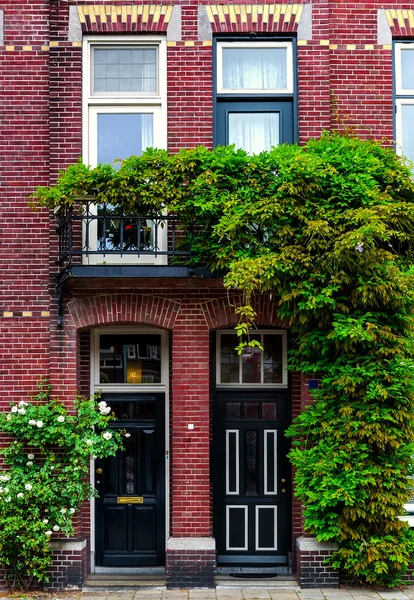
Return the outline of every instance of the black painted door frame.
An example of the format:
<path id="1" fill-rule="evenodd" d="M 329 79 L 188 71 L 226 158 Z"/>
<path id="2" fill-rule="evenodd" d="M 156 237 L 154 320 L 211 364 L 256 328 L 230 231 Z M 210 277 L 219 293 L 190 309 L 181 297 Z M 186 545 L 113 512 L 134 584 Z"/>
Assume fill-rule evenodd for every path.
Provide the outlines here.
<path id="1" fill-rule="evenodd" d="M 95 501 L 95 566 L 118 567 L 156 566 L 165 564 L 165 533 L 166 529 L 165 498 L 165 393 L 119 393 L 101 395 L 104 400 L 113 407 L 122 402 L 132 402 L 155 401 L 155 418 L 123 419 L 112 422 L 111 428 L 129 431 L 131 437 L 128 441 L 134 440 L 135 455 L 132 459 L 137 481 L 135 488 L 128 490 L 124 466 L 125 453 L 120 449 L 116 457 L 96 460 L 94 465 L 95 475 L 95 485 L 100 495 Z M 142 498 L 143 504 L 127 503 L 128 495 L 131 499 Z M 152 436 L 156 437 L 153 444 L 151 440 Z M 119 498 L 124 502 L 119 504 Z"/>
<path id="2" fill-rule="evenodd" d="M 225 567 L 275 567 L 288 565 L 288 554 L 291 549 L 291 468 L 287 458 L 289 442 L 284 433 L 290 421 L 291 409 L 290 389 L 239 389 L 215 389 L 213 405 L 213 429 L 212 466 L 214 535 L 216 539 L 218 565 Z M 248 448 L 252 447 L 252 435 L 256 454 L 253 458 L 257 466 L 257 493 L 249 493 L 249 471 L 252 460 Z M 254 402 L 260 406 L 259 419 L 243 419 L 244 404 Z M 262 418 L 262 403 L 277 403 L 277 419 Z M 226 403 L 241 403 L 241 418 L 226 418 Z M 240 464 L 238 476 L 231 472 L 231 464 Z M 276 455 L 276 470 L 271 466 Z M 272 529 L 276 537 L 273 544 Z M 278 527 L 273 528 L 274 518 Z M 268 471 L 265 476 L 265 463 Z"/>

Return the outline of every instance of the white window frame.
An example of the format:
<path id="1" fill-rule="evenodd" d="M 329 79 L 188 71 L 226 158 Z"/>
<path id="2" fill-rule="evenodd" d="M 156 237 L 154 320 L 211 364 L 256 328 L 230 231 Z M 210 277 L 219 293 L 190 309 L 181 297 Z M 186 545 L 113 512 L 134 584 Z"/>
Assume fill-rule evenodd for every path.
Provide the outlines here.
<path id="1" fill-rule="evenodd" d="M 84 163 L 96 166 L 91 157 L 96 159 L 97 151 L 91 153 L 91 146 L 94 142 L 91 134 L 89 121 L 90 117 L 89 112 L 90 108 L 98 112 L 108 111 L 120 113 L 136 112 L 154 113 L 154 129 L 153 146 L 162 149 L 167 149 L 167 60 L 166 41 L 165 37 L 156 36 L 114 36 L 109 39 L 105 36 L 85 36 L 83 42 L 83 144 L 82 151 Z M 118 48 L 123 46 L 128 47 L 136 46 L 151 47 L 157 47 L 157 76 L 158 80 L 157 93 L 137 92 L 92 93 L 92 81 L 93 71 L 92 67 L 93 49 L 97 46 Z"/>
<path id="2" fill-rule="evenodd" d="M 264 335 L 277 335 L 282 337 L 282 383 L 221 383 L 221 336 L 227 334 L 235 335 L 235 329 L 227 329 L 225 330 L 220 330 L 216 332 L 216 386 L 223 389 L 230 388 L 259 388 L 263 389 L 272 388 L 282 388 L 286 389 L 288 386 L 287 359 L 287 334 L 286 330 L 257 330 L 251 332 L 253 336 L 257 334 Z M 242 376 L 242 358 L 240 354 L 239 371 L 240 379 Z"/>
<path id="3" fill-rule="evenodd" d="M 100 392 L 107 393 L 150 393 L 165 392 L 167 388 L 168 378 L 168 332 L 159 329 L 140 327 L 103 327 L 92 331 L 91 337 L 91 393 L 96 394 Z M 146 334 L 155 334 L 160 335 L 161 349 L 161 382 L 148 384 L 112 383 L 100 383 L 100 336 L 107 334 L 115 335 Z"/>
<path id="4" fill-rule="evenodd" d="M 293 45 L 291 41 L 271 42 L 266 41 L 258 42 L 240 41 L 242 42 L 217 42 L 217 65 L 216 80 L 217 94 L 258 95 L 292 94 L 294 90 L 293 63 Z M 223 54 L 223 48 L 243 49 L 266 48 L 286 48 L 287 88 L 254 89 L 239 89 L 223 88 L 222 84 L 223 66 L 222 62 Z"/>
<path id="5" fill-rule="evenodd" d="M 84 163 L 95 167 L 97 163 L 97 116 L 101 113 L 125 114 L 129 113 L 140 114 L 153 114 L 153 147 L 161 149 L 167 149 L 167 44 L 165 36 L 112 36 L 85 36 L 83 40 L 82 115 L 82 158 Z M 95 48 L 100 46 L 104 48 L 139 47 L 155 47 L 157 51 L 157 89 L 156 93 L 144 92 L 93 92 L 93 52 Z M 103 255 L 91 254 L 83 257 L 83 264 L 126 264 L 167 265 L 167 255 L 140 255 L 133 253 L 111 255 L 111 251 Z M 93 220 L 90 225 L 89 230 L 92 250 L 96 250 L 98 246 L 97 221 Z M 167 228 L 160 228 L 158 232 L 159 250 L 164 252 L 167 248 Z"/>
<path id="6" fill-rule="evenodd" d="M 414 95 L 414 89 L 402 89 L 402 80 L 401 57 L 401 50 L 408 50 L 412 51 L 414 57 L 414 43 L 406 42 L 408 43 L 395 43 L 394 50 L 395 79 L 395 92 L 397 97 L 401 95 L 406 96 Z"/>

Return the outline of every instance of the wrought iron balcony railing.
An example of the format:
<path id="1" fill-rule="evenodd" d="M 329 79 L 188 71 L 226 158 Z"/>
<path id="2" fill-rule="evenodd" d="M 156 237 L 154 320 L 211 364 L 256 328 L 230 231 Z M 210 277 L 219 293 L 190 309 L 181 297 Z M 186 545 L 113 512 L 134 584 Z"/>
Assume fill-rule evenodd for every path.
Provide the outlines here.
<path id="1" fill-rule="evenodd" d="M 151 264 L 155 265 L 186 264 L 191 253 L 183 246 L 185 232 L 179 218 L 174 215 L 155 215 L 120 214 L 119 209 L 115 209 L 109 204 L 96 204 L 90 203 L 81 211 L 71 209 L 59 216 L 59 254 L 57 262 L 62 269 L 75 265 L 121 264 L 126 265 Z"/>

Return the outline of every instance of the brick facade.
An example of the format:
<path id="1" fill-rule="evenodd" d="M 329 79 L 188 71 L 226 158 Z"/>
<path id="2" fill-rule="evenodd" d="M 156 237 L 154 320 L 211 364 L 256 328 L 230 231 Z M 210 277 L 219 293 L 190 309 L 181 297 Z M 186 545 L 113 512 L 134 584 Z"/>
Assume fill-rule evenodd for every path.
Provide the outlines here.
<path id="1" fill-rule="evenodd" d="M 211 348 L 212 331 L 235 325 L 235 316 L 220 280 L 191 277 L 184 279 L 85 279 L 71 282 L 63 307 L 63 329 L 57 329 L 57 302 L 54 293 L 57 249 L 56 220 L 45 210 L 32 211 L 27 203 L 36 186 L 54 182 L 59 170 L 76 161 L 82 153 L 82 35 L 161 35 L 167 38 L 168 148 L 172 151 L 200 144 L 213 147 L 213 36 L 245 34 L 292 37 L 297 43 L 297 101 L 294 108 L 297 118 L 297 140 L 302 143 L 328 129 L 350 128 L 362 137 L 381 139 L 389 145 L 394 138 L 393 107 L 392 39 L 413 39 L 413 5 L 405 2 L 347 2 L 328 0 L 223 2 L 188 0 L 159 2 L 50 0 L 3 0 L 0 4 L 0 76 L 2 87 L 2 125 L 0 129 L 2 180 L 1 214 L 2 220 L 0 324 L 3 354 L 0 369 L 1 394 L 0 409 L 8 409 L 10 401 L 25 400 L 41 377 L 49 377 L 56 395 L 69 402 L 77 390 L 90 394 L 90 332 L 96 327 L 116 325 L 152 326 L 169 331 L 171 339 L 170 366 L 170 533 L 172 546 L 167 549 L 167 573 L 170 586 L 214 585 L 215 551 L 196 541 L 211 539 L 214 534 L 210 475 L 212 371 Z M 56 545 L 50 588 L 81 585 L 90 569 L 90 508 L 88 502 L 77 521 L 75 550 Z M 338 586 L 338 577 L 323 564 L 328 552 L 302 544 L 296 553 L 296 539 L 306 540 L 299 501 L 292 499 L 292 566 L 303 587 Z M 292 417 L 296 416 L 310 400 L 306 377 L 295 373 L 291 378 Z M 259 326 L 285 328 L 277 318 L 275 301 L 267 295 L 256 298 Z M 192 548 L 180 547 L 180 540 L 195 539 Z M 187 429 L 187 423 L 195 424 L 196 437 Z"/>

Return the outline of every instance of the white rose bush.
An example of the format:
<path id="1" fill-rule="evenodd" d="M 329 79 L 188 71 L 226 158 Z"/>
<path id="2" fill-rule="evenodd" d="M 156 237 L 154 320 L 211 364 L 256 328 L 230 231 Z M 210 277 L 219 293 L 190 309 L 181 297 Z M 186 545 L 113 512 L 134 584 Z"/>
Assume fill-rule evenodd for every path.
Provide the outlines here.
<path id="1" fill-rule="evenodd" d="M 44 380 L 39 386 L 39 392 L 28 402 L 13 403 L 9 412 L 0 413 L 0 431 L 10 435 L 10 444 L 0 451 L 3 461 L 0 467 L 0 569 L 5 569 L 8 589 L 28 589 L 33 582 L 42 583 L 48 581 L 48 568 L 51 562 L 50 540 L 56 537 L 71 537 L 75 532 L 72 522 L 82 502 L 97 494 L 89 482 L 90 460 L 115 455 L 121 444 L 121 433 L 114 430 L 108 431 L 109 422 L 115 418 L 106 402 L 76 397 L 70 410 L 62 403 L 52 398 L 50 386 Z"/>

